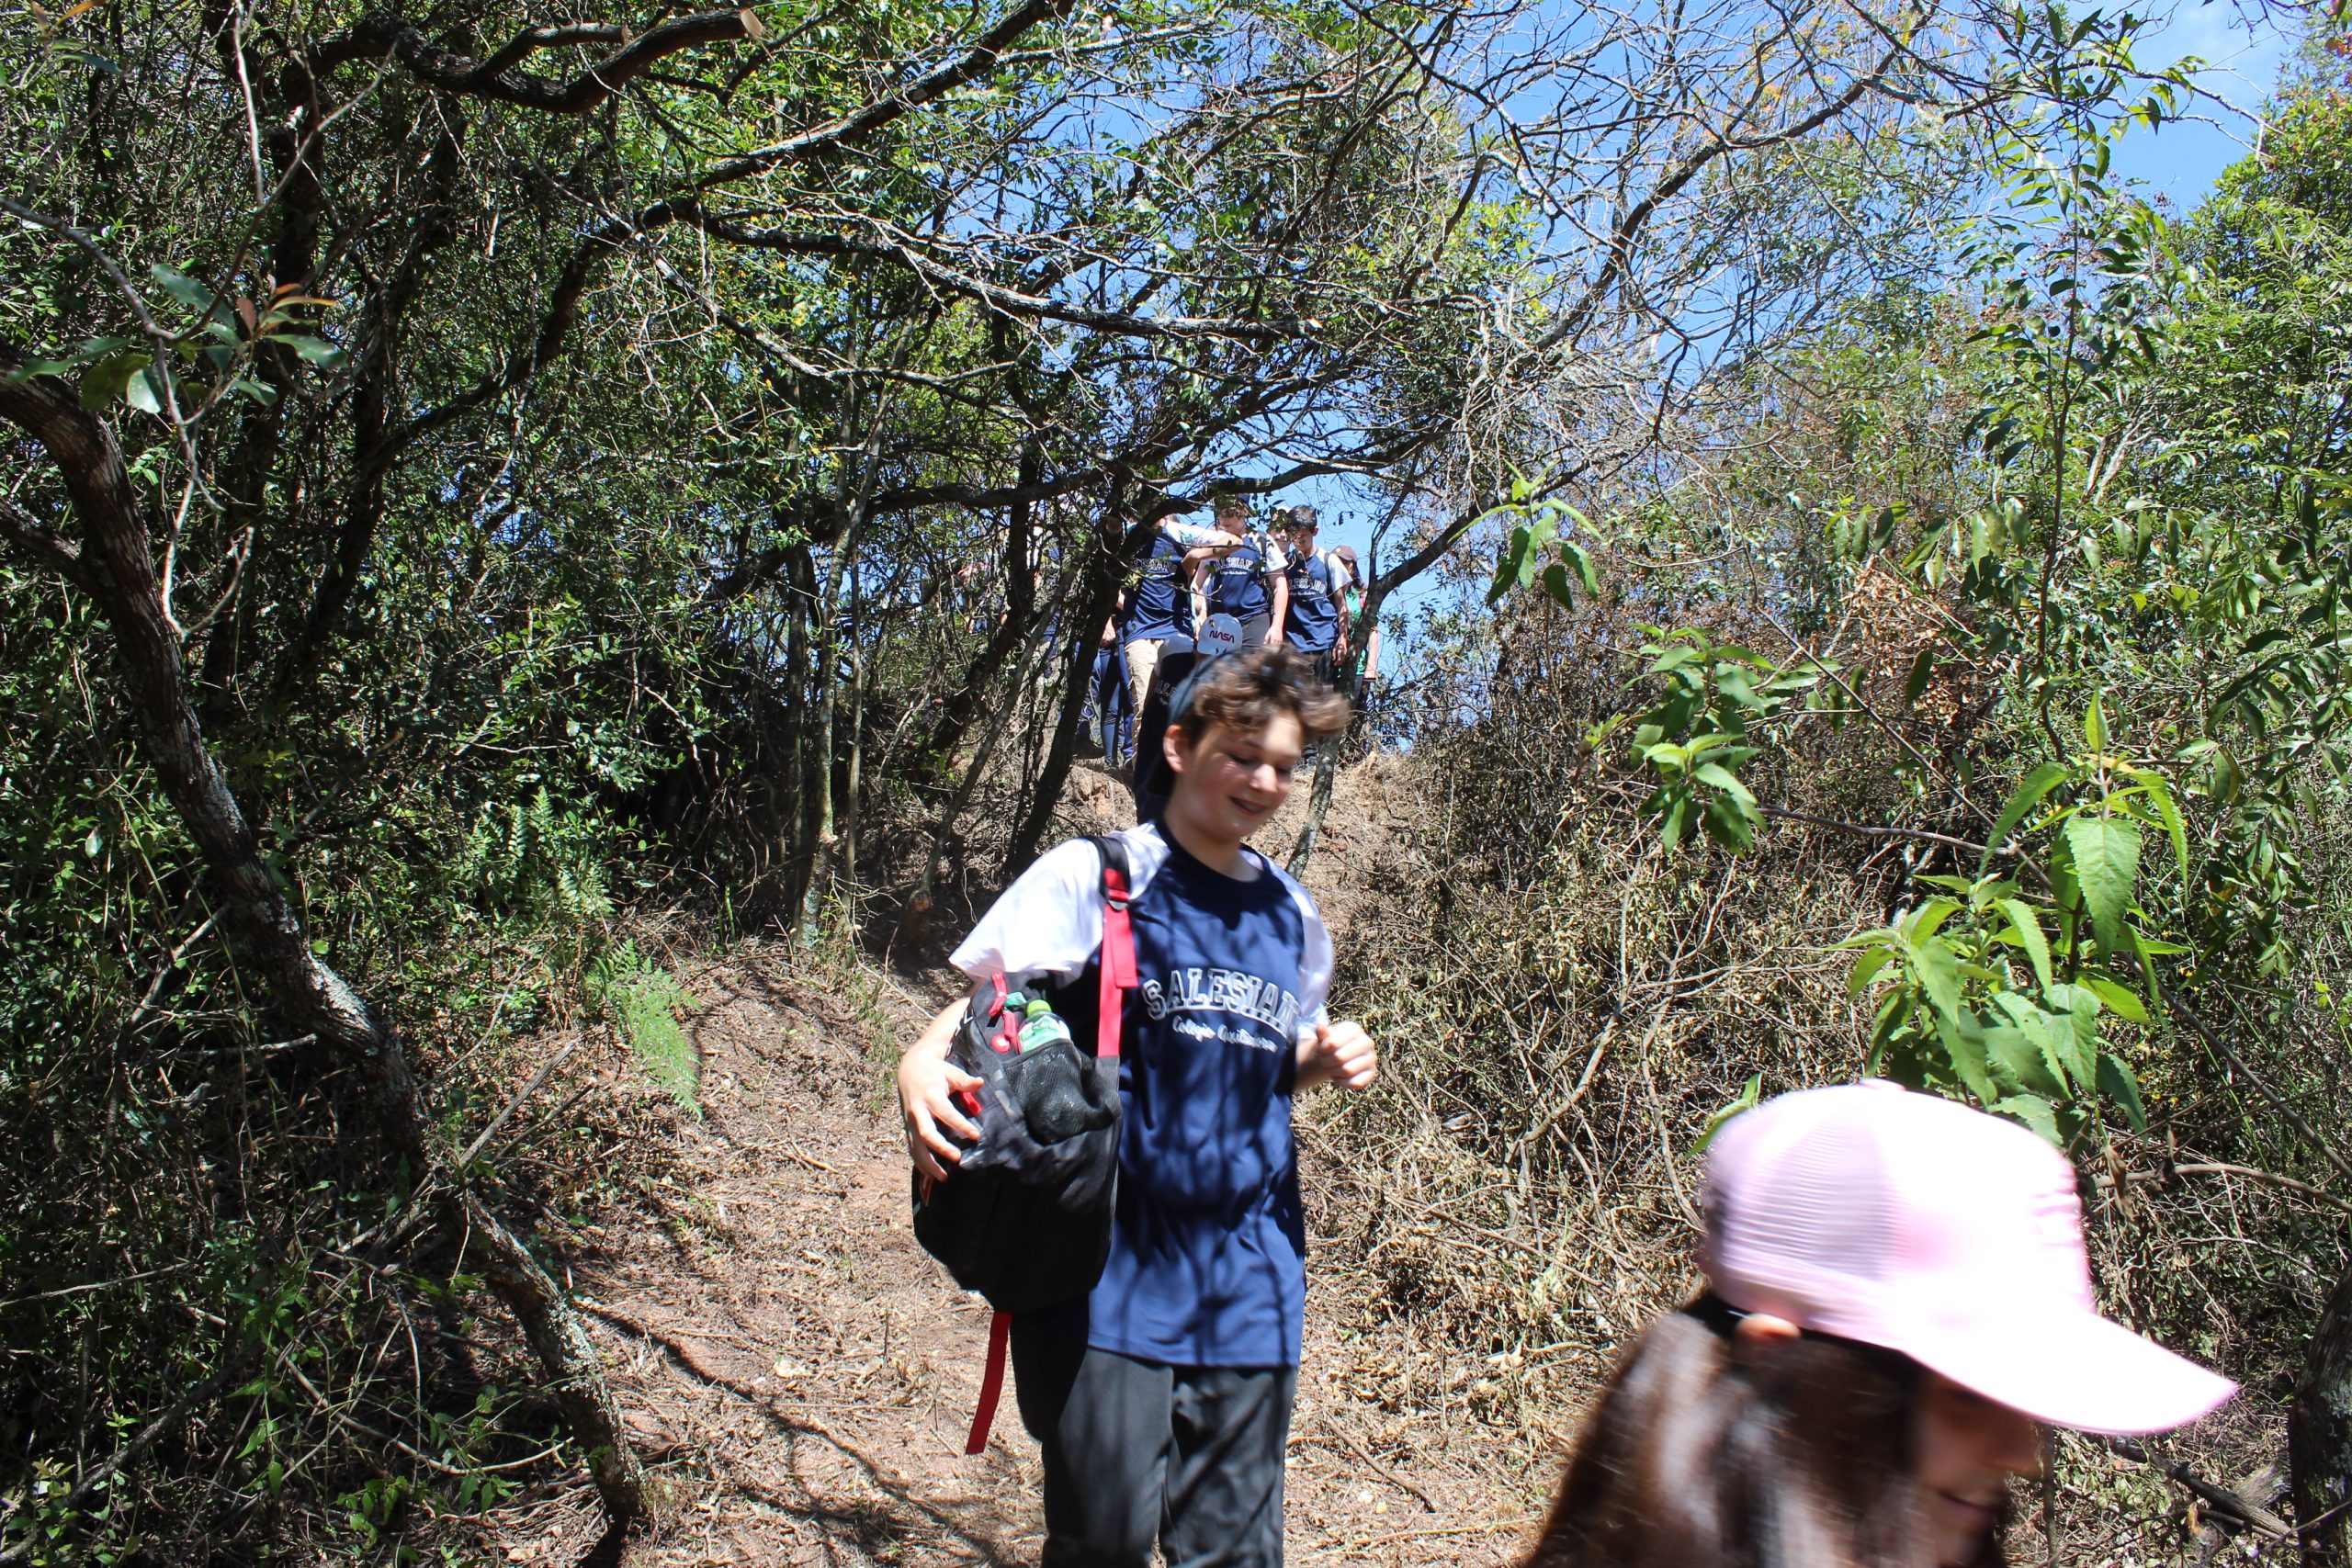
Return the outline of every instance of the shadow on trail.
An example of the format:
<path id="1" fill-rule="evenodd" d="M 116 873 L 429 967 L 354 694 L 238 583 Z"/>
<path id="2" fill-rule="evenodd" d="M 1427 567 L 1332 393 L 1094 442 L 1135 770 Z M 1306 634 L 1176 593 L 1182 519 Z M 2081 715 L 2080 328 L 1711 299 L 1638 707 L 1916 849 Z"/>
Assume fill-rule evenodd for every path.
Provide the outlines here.
<path id="1" fill-rule="evenodd" d="M 906 1560 L 913 1550 L 944 1551 L 989 1568 L 1012 1568 L 1028 1561 L 1016 1541 L 975 1529 L 938 1505 L 916 1495 L 911 1484 L 820 1422 L 777 1409 L 774 1399 L 704 1365 L 691 1349 L 669 1335 L 606 1308 L 582 1303 L 581 1311 L 659 1349 L 673 1367 L 704 1386 L 720 1391 L 749 1405 L 790 1447 L 804 1438 L 815 1440 L 854 1463 L 867 1484 L 885 1500 L 878 1504 L 827 1505 L 810 1486 L 795 1497 L 739 1480 L 729 1481 L 730 1489 L 763 1501 L 823 1533 L 830 1547 L 855 1551 L 869 1561 Z M 610 1530 L 581 1562 L 578 1568 L 619 1568 L 622 1541 Z"/>

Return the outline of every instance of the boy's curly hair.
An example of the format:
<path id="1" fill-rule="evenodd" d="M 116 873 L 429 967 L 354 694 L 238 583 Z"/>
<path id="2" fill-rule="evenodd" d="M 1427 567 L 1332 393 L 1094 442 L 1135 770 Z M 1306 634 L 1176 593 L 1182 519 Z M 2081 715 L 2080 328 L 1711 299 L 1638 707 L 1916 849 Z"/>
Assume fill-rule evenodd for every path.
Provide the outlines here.
<path id="1" fill-rule="evenodd" d="M 1244 732 L 1259 730 L 1276 714 L 1283 711 L 1295 716 L 1308 743 L 1342 732 L 1350 721 L 1349 701 L 1317 677 L 1312 660 L 1286 646 L 1252 648 L 1215 659 L 1190 682 L 1190 692 L 1181 713 L 1170 716 L 1169 723 L 1193 741 L 1212 725 Z"/>

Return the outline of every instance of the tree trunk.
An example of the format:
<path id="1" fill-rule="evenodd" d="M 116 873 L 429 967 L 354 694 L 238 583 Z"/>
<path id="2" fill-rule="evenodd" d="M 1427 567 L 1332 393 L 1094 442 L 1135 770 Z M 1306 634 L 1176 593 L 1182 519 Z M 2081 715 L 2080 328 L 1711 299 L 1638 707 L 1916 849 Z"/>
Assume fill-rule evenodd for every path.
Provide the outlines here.
<path id="1" fill-rule="evenodd" d="M 0 346 L 0 416 L 25 430 L 56 463 L 84 537 L 71 542 L 0 499 L 0 536 L 90 596 L 114 636 L 119 670 L 130 716 L 161 786 L 198 849 L 227 931 L 275 1008 L 339 1070 L 356 1064 L 372 1102 L 368 1114 L 390 1145 L 386 1153 L 439 1179 L 451 1195 L 437 1209 L 445 1226 L 456 1216 L 490 1242 L 490 1287 L 516 1316 L 589 1461 L 600 1495 L 616 1523 L 635 1519 L 644 1507 L 642 1472 L 627 1443 L 593 1346 L 559 1291 L 519 1240 L 435 1159 L 397 1033 L 311 948 L 299 914 L 268 867 L 261 844 L 203 737 L 175 625 L 163 596 L 149 530 L 110 426 L 86 412 L 62 382 L 46 376 L 9 378 L 21 364 Z"/>
<path id="2" fill-rule="evenodd" d="M 1361 722 L 1360 717 L 1351 721 L 1349 731 L 1326 742 L 1317 761 L 1306 819 L 1285 868 L 1295 877 L 1303 875 L 1316 846 L 1333 795 L 1336 777 L 1341 760 L 1341 746 Z"/>
<path id="3" fill-rule="evenodd" d="M 789 707 L 776 817 L 780 830 L 775 863 L 783 880 L 773 908 L 787 921 L 797 908 L 805 871 L 808 739 L 814 709 L 811 689 L 811 622 L 816 613 L 814 561 L 808 545 L 797 542 L 786 549 L 784 581 L 786 608 L 786 688 Z"/>
<path id="4" fill-rule="evenodd" d="M 918 789 L 933 790 L 942 785 L 973 725 L 987 712 L 987 698 L 999 673 L 1018 656 L 1041 616 L 1029 564 L 1033 506 L 1026 500 L 1012 507 L 998 562 L 1005 585 L 1005 609 L 988 638 L 969 660 L 960 681 L 938 705 L 938 712 L 912 761 L 910 777 Z M 1038 470 L 1038 457 L 1033 446 L 1023 449 L 1015 480 L 1023 486 L 1034 482 Z"/>
<path id="5" fill-rule="evenodd" d="M 1051 747 L 1006 852 L 1001 870 L 1001 878 L 1009 883 L 1035 858 L 1038 842 L 1051 823 L 1074 756 L 1078 725 L 1091 678 L 1095 643 L 1094 630 L 1114 612 L 1119 582 L 1125 572 L 1127 551 L 1105 544 L 1094 549 L 1076 600 L 1078 607 L 1071 623 L 1070 652 Z M 1141 526 L 1157 526 L 1156 517 Z"/>
<path id="6" fill-rule="evenodd" d="M 2352 1262 L 2346 1263 L 2307 1346 L 2304 1367 L 2289 1412 L 2289 1453 L 2293 1495 L 2306 1568 L 2352 1568 Z"/>
<path id="7" fill-rule="evenodd" d="M 1362 706 L 1364 671 L 1373 630 L 1377 627 L 1379 612 L 1389 588 L 1375 576 L 1357 620 L 1348 627 L 1350 649 L 1347 665 L 1340 676 L 1341 689 L 1348 694 L 1352 705 L 1348 731 L 1327 745 L 1318 760 L 1306 818 L 1285 869 L 1294 876 L 1303 875 L 1317 843 L 1332 799 L 1340 761 L 1344 745 L 1369 727 Z"/>

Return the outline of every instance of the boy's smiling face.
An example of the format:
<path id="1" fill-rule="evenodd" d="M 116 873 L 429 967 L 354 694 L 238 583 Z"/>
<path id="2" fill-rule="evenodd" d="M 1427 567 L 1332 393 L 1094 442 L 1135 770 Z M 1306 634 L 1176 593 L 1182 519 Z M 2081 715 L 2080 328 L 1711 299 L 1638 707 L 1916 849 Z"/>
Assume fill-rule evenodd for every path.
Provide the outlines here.
<path id="1" fill-rule="evenodd" d="M 1303 754 L 1304 732 L 1296 714 L 1280 710 L 1255 730 L 1239 730 L 1222 725 L 1210 725 L 1195 738 L 1172 725 L 1162 738 L 1167 758 L 1178 777 L 1165 814 L 1184 836 L 1223 847 L 1238 847 L 1268 821 L 1287 797 Z"/>

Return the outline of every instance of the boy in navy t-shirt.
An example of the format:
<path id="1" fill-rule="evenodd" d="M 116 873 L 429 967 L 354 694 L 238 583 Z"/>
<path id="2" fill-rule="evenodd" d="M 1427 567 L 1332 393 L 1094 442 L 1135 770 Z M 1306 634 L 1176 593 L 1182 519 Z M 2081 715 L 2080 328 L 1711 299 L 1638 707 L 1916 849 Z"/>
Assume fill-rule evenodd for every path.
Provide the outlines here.
<path id="1" fill-rule="evenodd" d="M 1213 503 L 1217 528 L 1241 541 L 1237 547 L 1219 554 L 1207 572 L 1206 599 L 1209 611 L 1232 615 L 1240 625 L 1243 649 L 1283 643 L 1288 594 L 1287 562 L 1279 540 L 1250 530 L 1249 504 L 1236 493 L 1221 493 Z"/>
<path id="2" fill-rule="evenodd" d="M 1193 599 L 1195 577 L 1202 566 L 1241 543 L 1241 536 L 1169 519 L 1157 526 L 1135 581 L 1123 599 L 1116 631 L 1129 675 L 1131 711 L 1139 714 L 1148 701 L 1162 643 L 1175 637 L 1191 637 L 1194 632 Z"/>
<path id="3" fill-rule="evenodd" d="M 1317 511 L 1311 505 L 1296 505 L 1290 510 L 1285 550 L 1288 588 L 1285 643 L 1311 659 L 1318 677 L 1329 682 L 1332 677 L 1335 652 L 1341 636 L 1342 597 L 1350 582 L 1347 567 L 1333 554 L 1317 550 L 1319 525 Z"/>
<path id="4" fill-rule="evenodd" d="M 1022 1416 L 1045 1455 L 1046 1568 L 1148 1568 L 1156 1540 L 1170 1568 L 1275 1568 L 1282 1561 L 1283 1463 L 1302 1344 L 1305 1244 L 1291 1114 L 1295 1093 L 1328 1082 L 1362 1089 L 1376 1076 L 1375 1046 L 1359 1024 L 1328 1021 L 1331 942 L 1310 897 L 1294 879 L 1244 844 L 1285 799 L 1305 746 L 1344 727 L 1347 706 L 1295 651 L 1261 647 L 1211 660 L 1181 692 L 1162 744 L 1177 782 L 1163 817 L 1125 833 L 1135 886 L 1131 913 L 1140 985 L 1124 1011 L 1122 1150 L 1110 1261 L 1091 1295 L 1013 1320 L 1011 1349 Z M 970 976 L 1043 970 L 1080 984 L 1099 961 L 1103 913 L 1096 852 L 1076 840 L 1046 855 L 1002 895 L 952 959 Z M 941 1179 L 956 1151 L 942 1129 L 976 1135 L 949 1097 L 979 1083 L 945 1061 L 962 1002 L 943 1011 L 905 1055 L 898 1075 L 910 1151 L 920 1170 Z"/>

